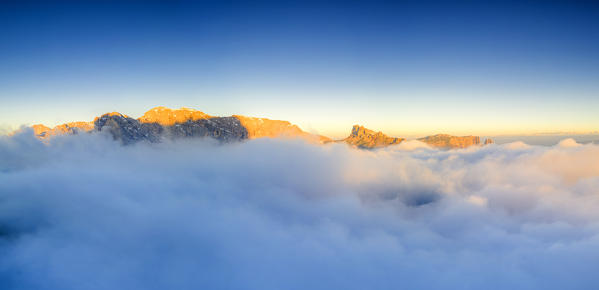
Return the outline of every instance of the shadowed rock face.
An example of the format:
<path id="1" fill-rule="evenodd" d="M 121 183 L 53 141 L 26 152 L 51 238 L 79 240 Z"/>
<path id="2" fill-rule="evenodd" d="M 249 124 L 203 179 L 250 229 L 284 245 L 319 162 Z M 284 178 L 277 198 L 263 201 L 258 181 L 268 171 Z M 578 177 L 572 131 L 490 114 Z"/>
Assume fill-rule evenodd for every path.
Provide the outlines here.
<path id="1" fill-rule="evenodd" d="M 381 132 L 376 132 L 359 125 L 354 125 L 351 134 L 346 138 L 340 141 L 361 148 L 378 148 L 401 143 L 401 142 L 406 139 L 400 138 L 389 137 Z"/>
<path id="2" fill-rule="evenodd" d="M 164 135 L 170 139 L 200 137 L 210 137 L 218 140 L 222 142 L 226 142 L 239 141 L 248 138 L 248 132 L 241 124 L 237 118 L 231 117 L 211 117 L 211 118 L 195 120 L 189 120 L 185 122 L 163 127 Z"/>
<path id="3" fill-rule="evenodd" d="M 480 144 L 480 137 L 476 136 L 453 136 L 445 134 L 436 134 L 438 135 L 428 136 L 423 138 L 417 139 L 420 141 L 428 144 L 435 147 L 448 148 L 465 148 L 471 146 Z"/>
<path id="4" fill-rule="evenodd" d="M 150 123 L 141 123 L 137 120 L 116 112 L 102 115 L 94 120 L 94 126 L 96 131 L 105 131 L 110 133 L 116 141 L 118 140 L 125 145 L 141 141 L 159 142 L 160 138 L 161 128 L 158 126 L 154 126 Z"/>
<path id="5" fill-rule="evenodd" d="M 241 124 L 237 118 L 233 117 L 210 117 L 205 114 L 188 114 L 188 119 L 184 121 L 177 120 L 178 116 L 174 116 L 181 110 L 164 111 L 162 115 L 155 115 L 150 118 L 146 118 L 142 121 L 134 119 L 128 117 L 117 113 L 106 114 L 98 118 L 94 121 L 95 127 L 97 131 L 109 131 L 115 140 L 119 140 L 125 145 L 141 141 L 158 142 L 163 138 L 170 139 L 174 139 L 190 137 L 211 137 L 222 142 L 240 141 L 248 138 L 247 130 Z M 153 119 L 157 122 L 148 122 Z M 203 116 L 198 118 L 194 116 Z M 144 116 L 148 116 L 147 112 Z"/>

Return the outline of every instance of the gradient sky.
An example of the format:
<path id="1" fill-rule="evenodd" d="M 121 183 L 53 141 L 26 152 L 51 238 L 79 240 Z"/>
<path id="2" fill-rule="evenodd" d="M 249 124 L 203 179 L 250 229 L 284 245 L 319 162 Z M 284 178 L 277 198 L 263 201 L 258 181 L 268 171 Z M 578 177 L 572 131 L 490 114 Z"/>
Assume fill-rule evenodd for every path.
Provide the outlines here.
<path id="1" fill-rule="evenodd" d="M 592 2 L 500 2 L 462 1 L 386 3 L 373 1 L 363 2 L 250 2 L 218 1 L 196 2 L 169 1 L 153 2 L 132 1 L 123 3 L 113 1 L 45 2 L 2 1 L 0 5 L 0 125 L 13 128 L 22 124 L 42 123 L 53 125 L 69 121 L 90 120 L 104 112 L 117 111 L 136 117 L 154 106 L 190 107 L 215 115 L 239 114 L 288 120 L 307 130 L 335 137 L 347 135 L 353 124 L 359 124 L 397 136 L 425 135 L 435 133 L 494 135 L 566 131 L 586 132 L 599 131 L 599 5 Z"/>

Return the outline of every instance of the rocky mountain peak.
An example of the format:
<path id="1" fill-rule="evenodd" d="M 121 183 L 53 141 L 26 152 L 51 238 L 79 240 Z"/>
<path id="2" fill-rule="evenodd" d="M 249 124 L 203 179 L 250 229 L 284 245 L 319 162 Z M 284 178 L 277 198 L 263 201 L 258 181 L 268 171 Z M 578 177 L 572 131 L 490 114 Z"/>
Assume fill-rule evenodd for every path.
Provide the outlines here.
<path id="1" fill-rule="evenodd" d="M 350 135 L 351 136 L 360 138 L 362 137 L 374 135 L 378 134 L 382 134 L 382 132 L 377 132 L 368 129 L 363 126 L 359 125 L 355 125 L 352 127 L 352 131 Z"/>
<path id="2" fill-rule="evenodd" d="M 151 109 L 138 119 L 142 123 L 156 123 L 163 126 L 172 126 L 176 124 L 184 123 L 190 121 L 195 121 L 209 118 L 213 117 L 200 111 L 188 108 L 172 109 L 160 106 Z"/>
<path id="3" fill-rule="evenodd" d="M 341 141 L 360 148 L 374 148 L 383 147 L 395 144 L 401 143 L 404 139 L 400 138 L 389 137 L 381 132 L 376 132 L 372 130 L 366 128 L 360 125 L 354 125 L 351 132 L 349 136 Z"/>
<path id="4" fill-rule="evenodd" d="M 112 113 L 108 113 L 101 115 L 104 116 L 114 116 L 124 118 L 128 118 L 130 117 L 126 115 L 118 112 L 110 112 Z"/>
<path id="5" fill-rule="evenodd" d="M 32 126 L 35 135 L 40 138 L 43 139 L 58 135 L 71 134 L 76 134 L 80 132 L 88 132 L 94 129 L 94 125 L 93 122 L 71 122 L 55 126 L 54 128 L 50 128 L 41 124 L 37 124 Z"/>

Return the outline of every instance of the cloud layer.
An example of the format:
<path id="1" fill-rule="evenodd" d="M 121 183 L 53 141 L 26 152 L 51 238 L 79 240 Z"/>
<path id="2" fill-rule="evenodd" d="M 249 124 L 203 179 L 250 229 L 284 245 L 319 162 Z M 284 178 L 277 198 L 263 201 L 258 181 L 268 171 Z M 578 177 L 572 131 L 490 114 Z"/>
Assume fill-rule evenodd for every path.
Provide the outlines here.
<path id="1" fill-rule="evenodd" d="M 259 139 L 237 144 L 219 145 L 206 140 L 121 146 L 103 134 L 58 137 L 45 146 L 26 131 L 10 137 L 0 137 L 0 283 L 3 289 L 593 289 L 596 285 L 596 270 L 599 265 L 599 145 L 580 145 L 569 139 L 553 147 L 539 147 L 518 143 L 448 151 L 433 150 L 416 141 L 375 151 L 355 150 L 340 144 L 318 146 L 292 140 Z"/>

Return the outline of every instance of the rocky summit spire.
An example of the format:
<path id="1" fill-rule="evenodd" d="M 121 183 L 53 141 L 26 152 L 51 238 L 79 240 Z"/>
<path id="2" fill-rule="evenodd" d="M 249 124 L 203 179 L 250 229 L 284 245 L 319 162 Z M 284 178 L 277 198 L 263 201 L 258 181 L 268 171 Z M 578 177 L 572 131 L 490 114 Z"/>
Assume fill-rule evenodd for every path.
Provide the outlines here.
<path id="1" fill-rule="evenodd" d="M 363 137 L 377 134 L 377 132 L 368 129 L 360 125 L 354 125 L 350 136 L 357 137 Z M 378 132 L 378 133 L 382 133 L 380 132 Z"/>
<path id="2" fill-rule="evenodd" d="M 346 138 L 341 141 L 356 147 L 363 148 L 374 148 L 383 147 L 395 144 L 401 143 L 404 139 L 400 138 L 389 137 L 381 132 L 376 132 L 359 125 L 354 125 L 352 129 L 351 134 Z"/>

